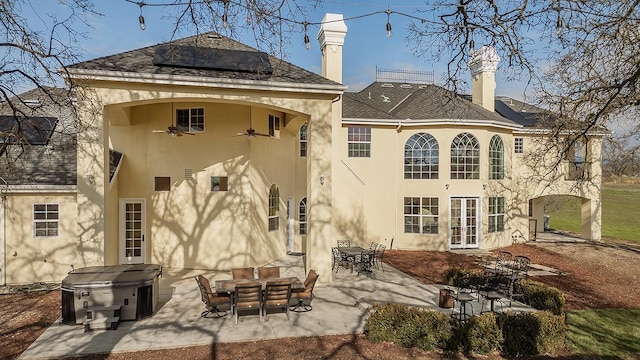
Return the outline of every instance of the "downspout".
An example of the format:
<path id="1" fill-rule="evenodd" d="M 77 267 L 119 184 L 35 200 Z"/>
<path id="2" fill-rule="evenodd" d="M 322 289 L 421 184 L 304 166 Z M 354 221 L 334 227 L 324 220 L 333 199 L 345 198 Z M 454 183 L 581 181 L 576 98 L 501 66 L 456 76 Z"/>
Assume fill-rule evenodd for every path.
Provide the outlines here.
<path id="1" fill-rule="evenodd" d="M 8 184 L 4 178 L 0 177 L 0 179 L 4 184 L 0 188 L 0 200 L 1 204 L 0 213 L 0 246 L 2 254 L 1 257 L 1 271 L 0 284 L 4 286 L 6 283 L 6 205 L 7 197 L 6 193 Z"/>
<path id="2" fill-rule="evenodd" d="M 396 128 L 395 149 L 395 164 L 394 168 L 395 178 L 395 202 L 398 198 L 398 179 L 399 175 L 397 153 L 398 155 L 398 138 L 401 131 L 402 125 L 402 121 L 398 121 L 398 124 Z M 393 237 L 390 244 L 389 249 L 392 249 L 393 243 L 393 238 L 397 237 L 398 227 L 399 206 L 397 204 L 394 207 L 395 210 L 394 231 Z"/>

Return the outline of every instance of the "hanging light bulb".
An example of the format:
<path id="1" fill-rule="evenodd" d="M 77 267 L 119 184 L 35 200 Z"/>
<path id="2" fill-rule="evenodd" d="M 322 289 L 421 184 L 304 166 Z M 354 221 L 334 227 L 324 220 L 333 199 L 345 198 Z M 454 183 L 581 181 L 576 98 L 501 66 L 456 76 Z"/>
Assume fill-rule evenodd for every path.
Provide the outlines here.
<path id="1" fill-rule="evenodd" d="M 386 12 L 388 16 L 388 20 L 386 26 L 386 34 L 387 38 L 391 38 L 392 36 L 392 27 L 390 23 L 390 15 L 392 12 L 389 8 Z"/>
<path id="2" fill-rule="evenodd" d="M 224 2 L 224 13 L 222 17 L 222 27 L 225 29 L 229 28 L 228 27 L 228 14 L 227 16 L 229 6 L 229 2 L 230 1 L 226 0 Z"/>
<path id="3" fill-rule="evenodd" d="M 144 2 L 140 2 L 142 3 L 139 3 L 140 8 L 139 23 L 140 29 L 144 31 L 145 29 L 146 31 L 146 26 L 144 17 L 142 13 L 142 9 L 144 5 Z"/>
<path id="4" fill-rule="evenodd" d="M 563 28 L 563 21 L 561 17 L 558 17 L 556 27 L 556 31 L 558 35 L 561 35 Z"/>
<path id="5" fill-rule="evenodd" d="M 311 46 L 309 37 L 307 32 L 307 28 L 308 24 L 305 20 L 304 25 L 304 45 L 306 50 L 310 50 Z"/>
<path id="6" fill-rule="evenodd" d="M 469 44 L 470 50 L 472 50 L 474 49 L 474 46 L 475 44 L 473 39 L 470 40 L 470 46 Z"/>
<path id="7" fill-rule="evenodd" d="M 144 17 L 142 16 L 144 15 L 140 15 L 139 18 L 140 29 L 144 31 L 145 29 L 146 31 L 146 26 Z"/>

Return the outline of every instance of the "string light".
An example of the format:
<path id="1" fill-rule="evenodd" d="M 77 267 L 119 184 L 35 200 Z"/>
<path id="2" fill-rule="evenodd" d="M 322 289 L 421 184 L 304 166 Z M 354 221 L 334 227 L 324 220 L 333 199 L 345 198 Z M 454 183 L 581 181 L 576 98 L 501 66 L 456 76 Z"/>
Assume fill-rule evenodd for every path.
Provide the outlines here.
<path id="1" fill-rule="evenodd" d="M 224 13 L 222 17 L 222 27 L 225 29 L 229 28 L 228 27 L 228 15 L 227 15 L 229 7 L 229 0 L 225 0 L 224 3 Z"/>
<path id="2" fill-rule="evenodd" d="M 140 8 L 139 23 L 140 29 L 144 31 L 145 29 L 146 31 L 146 26 L 144 17 L 142 13 L 142 9 L 145 4 L 144 2 L 143 2 L 138 3 L 138 4 Z"/>
<path id="3" fill-rule="evenodd" d="M 310 41 L 308 34 L 307 29 L 309 23 L 305 21 L 304 24 L 304 45 L 306 50 L 310 50 L 311 46 Z"/>
<path id="4" fill-rule="evenodd" d="M 386 34 L 387 38 L 391 38 L 392 36 L 392 27 L 390 23 L 390 16 L 392 12 L 389 7 L 386 11 L 385 11 L 388 17 L 388 20 L 386 26 Z"/>

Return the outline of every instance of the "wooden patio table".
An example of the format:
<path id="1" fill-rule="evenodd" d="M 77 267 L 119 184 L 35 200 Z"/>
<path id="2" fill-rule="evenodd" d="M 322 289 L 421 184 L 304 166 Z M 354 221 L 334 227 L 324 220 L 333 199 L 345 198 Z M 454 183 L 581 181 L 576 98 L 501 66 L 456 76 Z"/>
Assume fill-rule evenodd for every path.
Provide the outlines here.
<path id="1" fill-rule="evenodd" d="M 226 292 L 231 294 L 235 292 L 236 285 L 242 285 L 242 284 L 258 282 L 262 284 L 263 292 L 266 288 L 266 285 L 268 281 L 275 282 L 290 282 L 292 286 L 290 287 L 293 289 L 304 289 L 305 287 L 303 282 L 297 277 L 280 277 L 276 278 L 270 278 L 248 279 L 224 280 L 215 280 L 215 292 Z"/>

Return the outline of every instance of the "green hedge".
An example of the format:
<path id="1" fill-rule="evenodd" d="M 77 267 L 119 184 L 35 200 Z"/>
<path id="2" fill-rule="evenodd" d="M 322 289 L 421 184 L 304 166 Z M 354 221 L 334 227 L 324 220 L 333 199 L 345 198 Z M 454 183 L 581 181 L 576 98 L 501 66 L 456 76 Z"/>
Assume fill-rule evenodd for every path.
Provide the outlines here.
<path id="1" fill-rule="evenodd" d="M 539 310 L 543 310 L 548 311 L 556 315 L 564 314 L 565 306 L 565 298 L 562 292 L 555 288 L 539 282 L 530 280 L 522 280 L 516 284 L 514 292 L 524 294 L 524 298 L 527 305 Z"/>
<path id="2" fill-rule="evenodd" d="M 415 347 L 424 350 L 429 350 L 437 348 L 445 348 L 451 337 L 452 333 L 452 327 L 450 321 L 450 317 L 438 311 L 426 310 L 418 308 L 411 308 L 404 305 L 392 304 L 387 304 L 383 306 L 378 305 L 374 306 L 374 311 L 370 316 L 367 321 L 364 328 L 365 333 L 370 340 L 374 342 L 379 342 L 386 341 L 393 342 L 408 348 Z"/>
<path id="3" fill-rule="evenodd" d="M 499 315 L 498 320 L 504 339 L 502 346 L 503 351 L 509 355 L 532 355 L 548 353 L 553 353 L 560 350 L 564 347 L 567 330 L 565 324 L 565 319 L 564 315 L 555 315 L 547 311 L 541 311 L 530 313 L 505 313 Z"/>
<path id="4" fill-rule="evenodd" d="M 487 313 L 471 317 L 467 322 L 461 322 L 454 316 L 437 311 L 395 304 L 376 305 L 365 324 L 364 331 L 369 340 L 376 342 L 389 341 L 408 348 L 414 347 L 424 350 L 438 349 L 471 354 L 487 354 L 501 349 L 509 355 L 532 355 L 555 352 L 563 348 L 566 335 L 564 316 L 556 315 L 546 311 L 531 313 L 515 313 L 509 312 L 501 314 Z"/>

